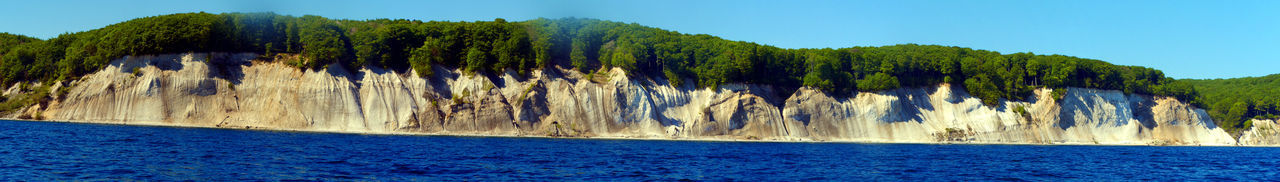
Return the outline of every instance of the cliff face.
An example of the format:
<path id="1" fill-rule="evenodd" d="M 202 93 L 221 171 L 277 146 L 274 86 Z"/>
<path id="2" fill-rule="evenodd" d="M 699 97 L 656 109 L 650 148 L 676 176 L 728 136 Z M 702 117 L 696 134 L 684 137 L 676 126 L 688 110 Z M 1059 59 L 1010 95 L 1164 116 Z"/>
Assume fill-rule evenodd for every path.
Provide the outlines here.
<path id="1" fill-rule="evenodd" d="M 1280 145 L 1280 124 L 1277 123 L 1277 120 L 1269 119 L 1264 120 L 1254 119 L 1252 121 L 1253 127 L 1243 132 L 1239 139 L 1239 143 L 1243 145 Z"/>
<path id="2" fill-rule="evenodd" d="M 663 80 L 636 79 L 617 69 L 593 76 L 597 82 L 578 72 L 557 70 L 535 71 L 525 78 L 510 72 L 499 75 L 471 75 L 438 67 L 430 78 L 374 68 L 363 68 L 354 74 L 335 64 L 323 70 L 301 70 L 278 62 L 253 61 L 253 54 L 176 54 L 168 55 L 130 57 L 112 62 L 110 66 L 74 82 L 69 92 L 38 112 L 50 120 L 243 128 L 255 128 L 353 132 L 612 137 L 647 138 L 799 140 L 893 142 L 959 142 L 1030 143 L 1231 145 L 1237 142 L 1210 121 L 1206 113 L 1174 99 L 1088 89 L 1068 89 L 1063 99 L 1053 100 L 1048 89 L 1039 89 L 1029 102 L 1005 101 L 1000 107 L 989 107 L 957 87 L 906 88 L 880 92 L 851 93 L 843 97 L 803 88 L 788 95 L 766 85 L 731 84 L 712 89 L 672 86 Z"/>

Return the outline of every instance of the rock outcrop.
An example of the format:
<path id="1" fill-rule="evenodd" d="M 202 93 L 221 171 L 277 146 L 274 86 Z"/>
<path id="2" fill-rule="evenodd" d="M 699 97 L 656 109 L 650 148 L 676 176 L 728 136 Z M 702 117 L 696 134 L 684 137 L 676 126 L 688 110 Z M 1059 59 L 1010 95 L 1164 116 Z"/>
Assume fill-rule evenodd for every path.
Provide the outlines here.
<path id="1" fill-rule="evenodd" d="M 1280 124 L 1277 123 L 1277 120 L 1272 119 L 1258 120 L 1260 119 L 1251 120 L 1253 127 L 1243 132 L 1239 139 L 1239 143 L 1243 145 L 1280 145 Z"/>
<path id="2" fill-rule="evenodd" d="M 1172 98 L 1126 94 L 1116 91 L 1070 88 L 1060 100 L 1051 98 L 1049 89 L 1040 89 L 1027 101 L 1005 101 L 997 106 L 987 106 L 957 87 L 944 84 L 927 88 L 905 88 L 886 91 L 832 94 L 805 88 L 786 93 L 767 85 L 731 84 L 709 89 L 674 86 L 661 79 L 634 78 L 619 69 L 594 75 L 594 80 L 579 72 L 556 68 L 535 70 L 524 76 L 511 72 L 496 75 L 474 74 L 438 67 L 430 77 L 419 77 L 416 73 L 364 67 L 355 72 L 336 64 L 317 70 L 296 69 L 277 60 L 263 61 L 253 54 L 214 54 L 179 54 L 129 57 L 112 62 L 108 67 L 73 82 L 67 94 L 38 112 L 47 119 L 87 122 L 323 131 L 523 136 L 563 136 L 686 139 L 730 139 L 804 141 L 1026 143 L 1037 144 L 1104 144 L 1233 145 L 1237 142 L 1199 110 Z M 1275 133 L 1258 132 L 1247 144 L 1275 144 L 1260 141 L 1277 141 Z"/>

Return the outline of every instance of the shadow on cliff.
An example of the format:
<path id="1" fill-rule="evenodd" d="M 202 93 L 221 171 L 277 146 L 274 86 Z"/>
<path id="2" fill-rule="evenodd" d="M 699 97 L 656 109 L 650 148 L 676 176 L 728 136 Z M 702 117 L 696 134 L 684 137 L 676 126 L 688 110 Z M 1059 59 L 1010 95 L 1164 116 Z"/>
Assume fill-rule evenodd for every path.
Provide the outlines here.
<path id="1" fill-rule="evenodd" d="M 1154 128 L 1159 125 L 1154 119 L 1155 114 L 1153 108 L 1157 104 L 1153 101 L 1153 97 L 1147 96 L 1141 96 L 1133 95 L 1128 99 L 1132 100 L 1136 99 L 1141 101 L 1135 102 L 1130 102 L 1130 107 L 1133 109 L 1132 114 L 1134 118 L 1132 118 L 1136 120 L 1145 128 Z"/>
<path id="2" fill-rule="evenodd" d="M 913 91 L 910 89 L 901 88 L 886 92 L 878 92 L 881 94 L 888 94 L 897 96 L 897 99 L 891 102 L 885 117 L 880 120 L 891 123 L 896 122 L 910 122 L 923 123 L 924 118 L 922 117 L 923 113 L 921 110 L 933 111 L 935 109 L 932 104 L 930 94 L 937 91 L 937 87 L 931 87 L 929 91 L 923 92 Z"/>
<path id="3" fill-rule="evenodd" d="M 656 103 L 649 103 L 652 108 L 657 108 L 652 117 L 656 119 L 662 127 L 673 126 L 681 126 L 688 122 L 667 116 L 666 114 L 662 114 L 676 107 L 662 107 Z M 645 77 L 647 81 L 639 82 L 645 88 L 652 88 L 656 86 L 672 85 L 669 80 L 661 78 Z M 682 93 L 690 93 L 697 88 L 691 84 L 686 84 L 678 86 L 672 86 Z M 679 104 L 689 104 L 690 100 L 686 94 Z M 692 83 L 693 79 L 682 79 L 682 83 Z M 663 103 L 669 105 L 677 103 Z M 782 107 L 776 107 L 780 109 Z"/>
<path id="4" fill-rule="evenodd" d="M 456 80 L 460 75 L 442 66 L 436 65 L 432 67 L 433 75 L 427 78 L 427 87 L 432 91 L 430 92 L 436 93 L 438 97 L 445 98 L 451 98 L 453 97 L 450 84 L 446 84 L 450 80 Z"/>
<path id="5" fill-rule="evenodd" d="M 172 54 L 174 55 L 150 56 L 129 56 L 123 59 L 111 62 L 109 65 L 119 67 L 120 73 L 132 73 L 136 69 L 151 66 L 153 66 L 163 71 L 175 71 L 183 69 L 182 58 L 182 54 Z M 197 61 L 202 61 L 206 58 L 197 58 Z"/>
<path id="6" fill-rule="evenodd" d="M 248 66 L 251 66 L 251 60 L 257 56 L 249 55 L 223 55 L 219 54 L 216 56 L 209 56 L 210 60 L 207 60 L 208 66 L 210 67 L 209 74 L 210 77 L 226 80 L 234 84 L 241 84 L 245 76 L 243 69 Z"/>
<path id="7" fill-rule="evenodd" d="M 1131 121 L 1117 118 L 1078 118 L 1075 116 L 1094 116 L 1098 109 L 1090 108 L 1104 104 L 1110 105 L 1114 104 L 1116 107 L 1115 115 L 1121 112 L 1129 112 L 1132 114 L 1139 114 L 1131 107 L 1121 107 L 1122 105 L 1117 104 L 1112 100 L 1105 99 L 1099 100 L 1098 95 L 1103 94 L 1096 91 L 1087 91 L 1076 89 L 1069 89 L 1059 101 L 1060 109 L 1058 127 L 1065 130 L 1072 127 L 1076 127 L 1081 121 L 1077 121 L 1077 119 L 1091 120 L 1112 119 L 1118 120 L 1112 123 L 1116 126 L 1120 126 L 1126 124 Z M 1096 126 L 1102 126 L 1108 122 L 1094 121 Z M 1131 104 L 1126 97 L 1124 101 L 1123 106 L 1128 106 Z"/>

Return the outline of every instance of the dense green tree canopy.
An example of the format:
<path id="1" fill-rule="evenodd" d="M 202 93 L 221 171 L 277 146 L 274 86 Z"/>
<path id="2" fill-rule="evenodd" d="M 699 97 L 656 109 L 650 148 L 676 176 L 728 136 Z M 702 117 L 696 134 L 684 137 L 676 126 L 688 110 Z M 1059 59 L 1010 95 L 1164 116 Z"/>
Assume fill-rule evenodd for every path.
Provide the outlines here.
<path id="1" fill-rule="evenodd" d="M 1201 91 L 1199 103 L 1222 127 L 1229 129 L 1241 129 L 1251 127 L 1250 119 L 1277 119 L 1280 114 L 1280 80 L 1280 73 L 1266 76 L 1225 79 L 1181 80 L 1182 82 L 1194 85 L 1196 89 Z"/>
<path id="2" fill-rule="evenodd" d="M 0 56 L 4 53 L 8 52 L 8 50 L 20 44 L 31 42 L 40 41 L 39 39 L 34 38 L 26 36 L 10 34 L 8 33 L 0 33 Z"/>
<path id="3" fill-rule="evenodd" d="M 811 87 L 834 93 L 851 93 L 855 91 L 872 91 L 950 83 L 960 85 L 989 105 L 997 105 L 1000 99 L 1026 100 L 1033 89 L 1075 87 L 1120 90 L 1130 93 L 1170 96 L 1186 101 L 1199 98 L 1196 89 L 1189 84 L 1166 77 L 1158 70 L 1135 66 L 1120 66 L 1097 60 L 1058 55 L 1038 55 L 1030 53 L 1002 54 L 998 52 L 948 46 L 906 44 L 889 46 L 812 49 L 785 49 L 748 42 L 726 40 L 708 35 L 691 35 L 633 24 L 587 19 L 539 19 L 517 22 L 502 20 L 471 22 L 450 22 L 378 19 L 374 20 L 336 20 L 315 16 L 285 16 L 268 13 L 184 13 L 135 19 L 93 30 L 66 34 L 45 41 L 0 33 L 0 85 L 26 81 L 50 81 L 74 78 L 106 66 L 108 61 L 130 55 L 194 52 L 252 52 L 265 54 L 284 53 L 301 55 L 302 60 L 291 64 L 304 68 L 318 68 L 337 64 L 352 69 L 368 66 L 400 71 L 415 70 L 422 76 L 431 75 L 431 64 L 459 68 L 467 71 L 492 73 L 511 70 L 521 73 L 554 65 L 589 72 L 617 67 L 639 77 L 665 77 L 676 85 L 690 84 L 706 87 L 729 83 L 768 84 L 784 88 Z M 1251 108 L 1261 103 L 1241 101 Z M 1225 107 L 1212 106 L 1215 114 Z M 1257 115 L 1250 110 L 1241 115 Z"/>

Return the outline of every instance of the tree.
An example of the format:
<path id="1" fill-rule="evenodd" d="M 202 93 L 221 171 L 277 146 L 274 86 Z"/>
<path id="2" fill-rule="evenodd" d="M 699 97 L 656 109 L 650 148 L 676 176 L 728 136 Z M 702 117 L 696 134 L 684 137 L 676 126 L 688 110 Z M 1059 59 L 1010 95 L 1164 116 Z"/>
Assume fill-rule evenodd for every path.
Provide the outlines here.
<path id="1" fill-rule="evenodd" d="M 832 57 L 825 56 L 818 53 L 810 53 L 807 63 L 811 65 L 808 72 L 804 77 L 802 85 L 816 88 L 828 92 L 842 91 L 846 88 L 841 84 L 851 78 L 850 74 L 846 72 L 842 72 L 836 69 L 835 63 L 837 60 Z"/>
<path id="2" fill-rule="evenodd" d="M 628 72 L 634 73 L 639 71 L 637 68 L 637 58 L 636 54 L 638 45 L 634 45 L 633 43 L 629 42 L 624 42 L 619 44 L 614 49 L 611 54 L 611 65 L 619 67 Z"/>
<path id="3" fill-rule="evenodd" d="M 301 52 L 302 56 L 307 59 L 304 65 L 305 67 L 314 68 L 337 62 L 346 55 L 345 47 L 349 47 L 344 42 L 340 40 L 341 34 L 338 27 L 328 20 L 317 16 L 304 16 L 301 21 L 302 25 L 299 32 L 300 36 Z"/>
<path id="4" fill-rule="evenodd" d="M 1237 102 L 1232 105 L 1227 114 L 1223 122 L 1231 124 L 1231 128 L 1241 128 L 1241 122 L 1245 120 L 1245 117 L 1250 107 L 1248 103 L 1242 102 Z"/>
<path id="5" fill-rule="evenodd" d="M 535 55 L 535 62 L 536 68 L 544 68 L 550 63 L 552 58 L 551 51 L 551 43 L 546 39 L 540 39 L 535 41 L 532 48 Z"/>
<path id="6" fill-rule="evenodd" d="M 486 53 L 478 48 L 473 47 L 467 51 L 466 58 L 466 67 L 465 71 L 472 73 L 483 69 L 487 63 L 488 59 Z"/>
<path id="7" fill-rule="evenodd" d="M 1041 86 L 1041 77 L 1043 74 L 1045 66 L 1043 62 L 1038 59 L 1031 59 L 1026 62 L 1026 69 L 1027 77 L 1031 79 L 1030 85 L 1037 86 Z"/>
<path id="8" fill-rule="evenodd" d="M 572 51 L 570 54 L 570 58 L 572 66 L 579 69 L 579 71 L 585 72 L 589 69 L 587 63 L 587 59 L 585 55 L 585 43 L 580 40 L 574 40 L 572 47 Z"/>
<path id="9" fill-rule="evenodd" d="M 427 38 L 420 47 L 413 50 L 410 57 L 409 62 L 410 66 L 416 71 L 420 77 L 432 76 L 433 72 L 430 64 L 436 64 L 444 62 L 444 46 L 440 39 L 431 38 Z"/>
<path id="10" fill-rule="evenodd" d="M 813 71 L 815 72 L 810 72 L 804 77 L 803 81 L 804 81 L 803 85 L 806 86 L 816 88 L 823 91 L 831 92 L 835 91 L 835 84 L 829 79 L 824 78 L 827 77 L 831 77 L 828 75 L 833 73 L 826 71 Z M 829 70 L 830 66 L 828 65 L 823 65 L 819 67 L 824 70 Z"/>

